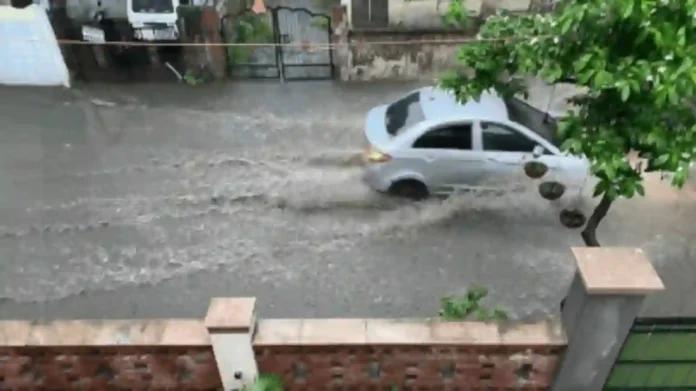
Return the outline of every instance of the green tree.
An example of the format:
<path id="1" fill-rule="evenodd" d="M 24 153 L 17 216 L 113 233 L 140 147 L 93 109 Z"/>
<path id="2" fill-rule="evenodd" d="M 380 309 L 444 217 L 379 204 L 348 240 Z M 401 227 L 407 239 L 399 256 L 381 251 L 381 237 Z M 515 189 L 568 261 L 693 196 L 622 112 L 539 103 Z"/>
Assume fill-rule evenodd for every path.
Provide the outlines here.
<path id="1" fill-rule="evenodd" d="M 454 92 L 459 100 L 477 99 L 483 91 L 494 89 L 504 96 L 527 93 L 527 76 L 538 77 L 548 83 L 572 83 L 585 88 L 583 95 L 574 97 L 571 102 L 578 108 L 559 122 L 559 136 L 563 141 L 562 148 L 576 155 L 583 154 L 590 160 L 592 172 L 599 180 L 593 195 L 601 198 L 581 234 L 587 246 L 599 246 L 596 234 L 597 227 L 616 198 L 630 198 L 637 194 L 644 195 L 643 172 L 658 171 L 671 173 L 673 186 L 683 187 L 696 151 L 696 125 L 693 98 L 696 87 L 696 0 L 575 0 L 560 3 L 553 13 L 517 16 L 499 14 L 489 17 L 480 30 L 479 40 L 461 47 L 458 54 L 458 68 L 440 80 L 441 86 Z M 627 155 L 632 151 L 647 162 L 645 167 L 630 164 Z"/>

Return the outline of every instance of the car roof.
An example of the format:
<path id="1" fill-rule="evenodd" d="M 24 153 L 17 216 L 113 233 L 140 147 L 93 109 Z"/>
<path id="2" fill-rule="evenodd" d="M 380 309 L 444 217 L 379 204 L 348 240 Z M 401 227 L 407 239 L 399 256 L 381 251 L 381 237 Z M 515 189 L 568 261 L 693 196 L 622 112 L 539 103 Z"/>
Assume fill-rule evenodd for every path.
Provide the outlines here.
<path id="1" fill-rule="evenodd" d="M 453 93 L 436 87 L 425 87 L 420 89 L 420 101 L 423 112 L 427 120 L 433 120 L 457 117 L 466 118 L 494 119 L 505 120 L 509 119 L 507 108 L 503 99 L 498 96 L 495 92 L 487 92 L 481 95 L 478 101 L 472 100 L 464 104 L 458 103 Z"/>

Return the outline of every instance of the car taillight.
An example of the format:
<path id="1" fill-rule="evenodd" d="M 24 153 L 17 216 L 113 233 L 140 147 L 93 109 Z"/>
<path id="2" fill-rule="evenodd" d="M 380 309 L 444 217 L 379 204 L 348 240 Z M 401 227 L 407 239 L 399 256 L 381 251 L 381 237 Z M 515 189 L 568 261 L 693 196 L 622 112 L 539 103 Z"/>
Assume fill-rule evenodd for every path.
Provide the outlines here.
<path id="1" fill-rule="evenodd" d="M 364 158 L 366 162 L 371 163 L 380 163 L 385 162 L 391 159 L 391 156 L 378 150 L 373 147 L 368 147 L 364 154 Z"/>

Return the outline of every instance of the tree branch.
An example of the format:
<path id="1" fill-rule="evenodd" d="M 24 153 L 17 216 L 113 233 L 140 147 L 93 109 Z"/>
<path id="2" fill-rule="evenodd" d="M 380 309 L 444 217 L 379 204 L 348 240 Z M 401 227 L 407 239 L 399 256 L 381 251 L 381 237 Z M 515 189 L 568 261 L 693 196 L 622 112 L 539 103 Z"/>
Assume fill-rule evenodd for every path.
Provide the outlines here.
<path id="1" fill-rule="evenodd" d="M 596 206 L 585 227 L 581 234 L 586 246 L 591 247 L 601 247 L 596 237 L 596 231 L 599 224 L 606 215 L 613 202 L 608 196 L 607 194 L 604 194 L 599 204 Z"/>

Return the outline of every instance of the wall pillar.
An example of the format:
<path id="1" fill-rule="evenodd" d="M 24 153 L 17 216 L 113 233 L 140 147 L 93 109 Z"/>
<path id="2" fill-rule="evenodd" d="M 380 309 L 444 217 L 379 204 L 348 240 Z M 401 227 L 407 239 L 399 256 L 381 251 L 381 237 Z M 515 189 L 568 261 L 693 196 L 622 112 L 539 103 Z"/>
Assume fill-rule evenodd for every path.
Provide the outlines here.
<path id="1" fill-rule="evenodd" d="M 641 309 L 644 298 L 650 293 L 664 290 L 663 283 L 641 249 L 627 248 L 593 247 L 572 248 L 577 264 L 577 269 L 561 312 L 562 323 L 568 336 L 569 344 L 551 391 L 601 391 L 619 354 L 621 348 L 633 324 Z"/>
<path id="2" fill-rule="evenodd" d="M 348 81 L 348 72 L 352 66 L 352 56 L 349 37 L 349 27 L 350 21 L 345 6 L 340 6 L 332 8 L 332 32 L 331 41 L 334 46 L 332 54 L 334 73 L 341 81 Z"/>
<path id="3" fill-rule="evenodd" d="M 255 304 L 255 298 L 213 298 L 205 319 L 205 324 L 210 335 L 216 362 L 225 391 L 234 391 L 242 389 L 246 385 L 251 384 L 258 375 L 258 370 L 252 344 L 252 340 L 256 327 Z"/>

